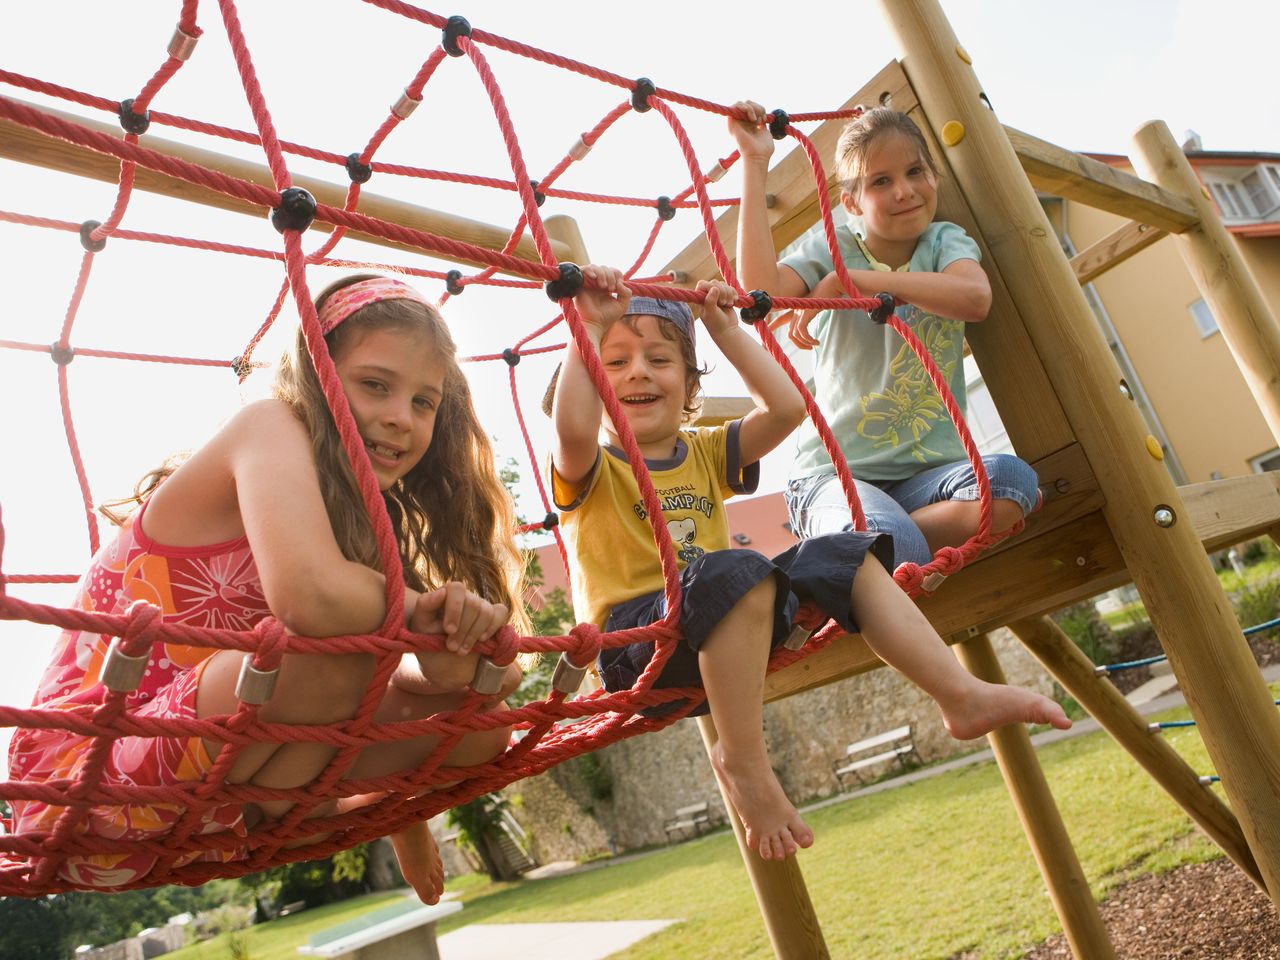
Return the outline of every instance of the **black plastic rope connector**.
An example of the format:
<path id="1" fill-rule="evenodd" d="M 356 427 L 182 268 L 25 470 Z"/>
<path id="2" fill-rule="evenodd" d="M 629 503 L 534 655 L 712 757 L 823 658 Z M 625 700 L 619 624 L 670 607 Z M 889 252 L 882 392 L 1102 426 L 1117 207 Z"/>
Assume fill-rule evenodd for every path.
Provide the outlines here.
<path id="1" fill-rule="evenodd" d="M 559 517 L 557 513 L 553 512 L 548 512 L 544 518 L 542 524 L 543 530 L 551 530 L 559 525 Z"/>
<path id="2" fill-rule="evenodd" d="M 541 181 L 534 179 L 529 182 L 534 194 L 535 204 L 538 208 L 542 207 L 546 199 L 546 195 L 539 191 L 538 188 Z"/>
<path id="3" fill-rule="evenodd" d="M 309 228 L 315 217 L 317 205 L 313 196 L 303 188 L 291 187 L 282 191 L 280 205 L 272 209 L 270 216 L 272 225 L 281 233 L 290 230 L 302 232 Z"/>
<path id="4" fill-rule="evenodd" d="M 879 305 L 871 310 L 869 314 L 872 320 L 879 324 L 886 324 L 896 308 L 896 300 L 893 294 L 882 292 L 875 295 L 875 299 L 879 300 Z"/>
<path id="5" fill-rule="evenodd" d="M 544 288 L 547 295 L 552 301 L 558 301 L 576 296 L 582 289 L 584 282 L 583 275 L 579 266 L 571 262 L 563 262 L 558 265 L 559 277 L 547 282 Z"/>
<path id="6" fill-rule="evenodd" d="M 252 365 L 250 361 L 242 356 L 235 356 L 230 363 L 230 367 L 237 377 L 242 380 L 248 377 L 252 370 Z"/>
<path id="7" fill-rule="evenodd" d="M 781 140 L 785 138 L 787 134 L 787 128 L 790 122 L 788 114 L 779 108 L 772 111 L 773 119 L 768 123 L 768 128 L 773 139 L 777 140 Z"/>
<path id="8" fill-rule="evenodd" d="M 646 112 L 652 108 L 648 98 L 656 92 L 656 86 L 648 77 L 640 77 L 635 82 L 632 92 L 631 100 L 632 108 L 637 112 Z"/>
<path id="9" fill-rule="evenodd" d="M 55 341 L 50 347 L 50 354 L 54 363 L 59 366 L 66 366 L 71 363 L 74 358 L 75 354 L 74 348 L 69 345 L 64 346 Z"/>
<path id="10" fill-rule="evenodd" d="M 765 290 L 754 290 L 747 293 L 753 302 L 751 306 L 745 307 L 740 310 L 740 316 L 743 323 L 754 323 L 766 318 L 773 309 L 771 297 Z"/>
<path id="11" fill-rule="evenodd" d="M 459 45 L 457 40 L 461 37 L 471 38 L 471 26 L 468 20 L 461 16 L 455 15 L 448 19 L 442 31 L 441 45 L 447 54 L 453 57 L 460 57 L 464 55 L 463 49 Z"/>
<path id="12" fill-rule="evenodd" d="M 463 293 L 465 289 L 464 285 L 460 282 L 463 275 L 461 270 L 453 269 L 446 273 L 446 287 L 447 291 L 450 295 L 457 296 Z"/>
<path id="13" fill-rule="evenodd" d="M 521 355 L 515 348 L 505 348 L 502 353 L 503 360 L 511 367 L 515 367 L 520 363 Z"/>
<path id="14" fill-rule="evenodd" d="M 102 251 L 106 245 L 106 237 L 96 240 L 91 237 L 92 232 L 102 225 L 100 221 L 88 220 L 81 224 L 79 231 L 80 242 L 86 252 L 95 253 Z"/>
<path id="15" fill-rule="evenodd" d="M 676 215 L 676 208 L 672 206 L 670 197 L 664 195 L 657 198 L 657 208 L 660 219 L 664 221 L 669 221 Z"/>
<path id="16" fill-rule="evenodd" d="M 141 135 L 146 132 L 150 124 L 149 110 L 140 114 L 133 111 L 134 98 L 129 98 L 120 102 L 118 109 L 118 119 L 123 130 L 128 134 Z"/>
<path id="17" fill-rule="evenodd" d="M 361 162 L 359 152 L 354 152 L 346 156 L 345 163 L 346 170 L 351 181 L 360 184 L 364 184 L 370 180 L 373 172 L 371 165 Z"/>

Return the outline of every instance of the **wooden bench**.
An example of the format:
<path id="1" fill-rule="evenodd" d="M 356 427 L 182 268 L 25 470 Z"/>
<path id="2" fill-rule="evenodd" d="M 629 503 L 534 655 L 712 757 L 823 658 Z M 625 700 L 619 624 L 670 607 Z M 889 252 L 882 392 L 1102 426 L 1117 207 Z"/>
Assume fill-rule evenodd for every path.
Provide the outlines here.
<path id="1" fill-rule="evenodd" d="M 719 822 L 718 813 L 712 809 L 708 801 L 677 808 L 673 816 L 664 822 L 664 829 L 669 839 L 678 834 L 680 839 L 695 837 L 714 828 Z"/>
<path id="2" fill-rule="evenodd" d="M 908 757 L 918 764 L 922 762 L 914 743 L 913 729 L 911 725 L 905 725 L 848 745 L 843 756 L 833 761 L 833 772 L 843 790 L 847 777 L 854 777 L 859 783 L 863 783 L 864 771 L 886 761 L 896 759 L 904 770 L 908 769 Z"/>
<path id="3" fill-rule="evenodd" d="M 390 905 L 350 921 L 336 925 L 311 936 L 307 945 L 298 947 L 299 953 L 336 960 L 441 960 L 436 940 L 436 921 L 461 910 L 464 904 L 453 900 L 433 905 L 425 905 L 414 899 Z"/>

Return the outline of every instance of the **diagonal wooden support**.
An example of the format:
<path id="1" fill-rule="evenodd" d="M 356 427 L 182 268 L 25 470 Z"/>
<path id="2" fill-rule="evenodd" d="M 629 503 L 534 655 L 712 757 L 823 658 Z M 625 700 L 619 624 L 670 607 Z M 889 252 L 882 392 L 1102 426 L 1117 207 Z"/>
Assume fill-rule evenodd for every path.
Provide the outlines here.
<path id="1" fill-rule="evenodd" d="M 1073 698 L 1082 705 L 1147 772 L 1265 893 L 1265 884 L 1234 815 L 1216 795 L 1200 783 L 1197 775 L 1166 740 L 1149 732 L 1145 719 L 1108 680 L 1095 674 L 1092 662 L 1058 626 L 1046 617 L 1017 620 L 1008 626 Z"/>

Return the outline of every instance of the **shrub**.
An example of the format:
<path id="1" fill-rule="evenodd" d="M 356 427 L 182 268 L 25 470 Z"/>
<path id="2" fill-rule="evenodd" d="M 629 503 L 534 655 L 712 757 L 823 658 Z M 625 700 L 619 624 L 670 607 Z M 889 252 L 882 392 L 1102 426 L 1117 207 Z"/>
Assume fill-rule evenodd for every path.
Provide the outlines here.
<path id="1" fill-rule="evenodd" d="M 1116 636 L 1111 629 L 1100 617 L 1092 601 L 1085 601 L 1065 608 L 1054 614 L 1053 618 L 1061 628 L 1095 664 L 1109 663 L 1117 644 Z"/>
<path id="2" fill-rule="evenodd" d="M 1260 623 L 1275 619 L 1280 611 L 1280 579 L 1267 579 L 1244 585 L 1235 595 L 1233 604 L 1238 621 L 1246 628 Z M 1273 628 L 1263 634 L 1274 636 L 1277 628 Z"/>

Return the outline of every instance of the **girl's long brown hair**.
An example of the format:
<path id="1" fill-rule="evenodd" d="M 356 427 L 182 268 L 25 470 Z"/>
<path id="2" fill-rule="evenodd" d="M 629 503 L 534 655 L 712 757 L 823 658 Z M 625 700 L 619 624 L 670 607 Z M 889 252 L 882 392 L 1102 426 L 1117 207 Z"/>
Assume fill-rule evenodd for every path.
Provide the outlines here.
<path id="1" fill-rule="evenodd" d="M 337 359 L 348 345 L 375 329 L 412 330 L 424 335 L 445 367 L 444 388 L 429 448 L 417 464 L 382 495 L 398 542 L 406 585 L 418 590 L 427 591 L 455 579 L 492 602 L 506 603 L 520 632 L 530 632 L 523 606 L 523 562 L 514 540 L 515 519 L 511 497 L 498 476 L 492 446 L 474 410 L 469 386 L 456 359 L 456 347 L 442 318 L 433 307 L 413 299 L 377 301 L 355 311 L 325 337 L 330 356 Z M 281 360 L 272 392 L 290 407 L 306 427 L 311 440 L 323 497 L 336 540 L 347 558 L 377 569 L 381 568 L 372 527 L 349 460 L 299 328 L 294 350 Z M 333 292 L 375 275 L 358 273 L 330 284 L 315 300 L 318 311 Z"/>

